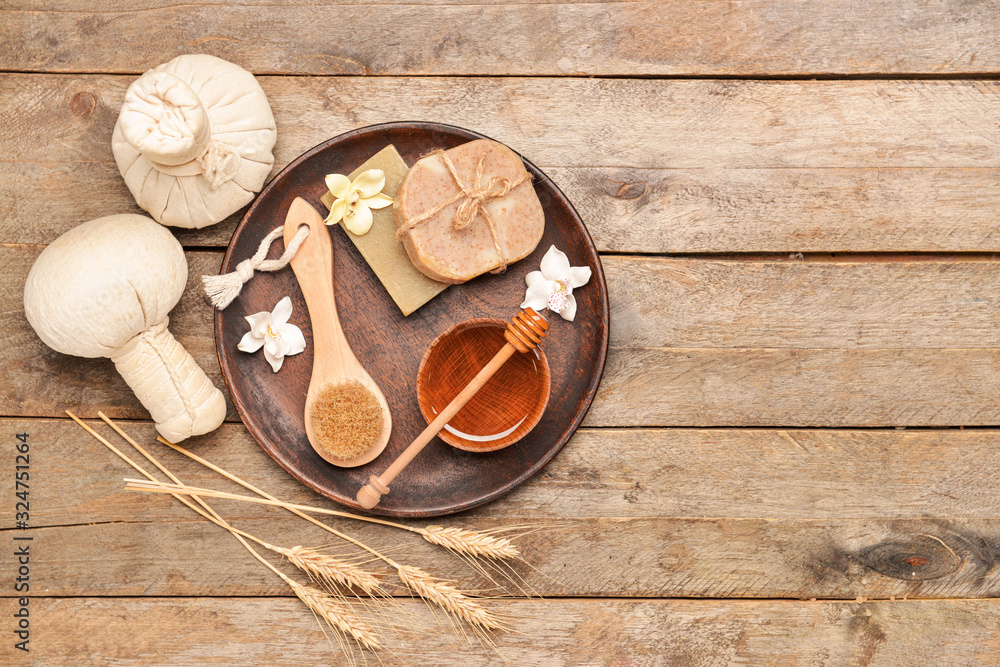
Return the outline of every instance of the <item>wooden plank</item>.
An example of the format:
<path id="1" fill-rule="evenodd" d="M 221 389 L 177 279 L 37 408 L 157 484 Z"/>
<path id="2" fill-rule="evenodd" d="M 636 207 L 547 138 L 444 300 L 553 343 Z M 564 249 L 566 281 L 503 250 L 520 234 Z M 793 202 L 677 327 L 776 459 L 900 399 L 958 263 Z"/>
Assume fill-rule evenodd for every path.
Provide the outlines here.
<path id="1" fill-rule="evenodd" d="M 1000 425 L 1000 408 L 993 399 L 1000 388 L 1000 353 L 996 331 L 998 280 L 994 262 L 772 262 L 606 257 L 614 335 L 601 390 L 585 422 L 588 426 L 829 426 L 838 427 Z M 0 280 L 0 324 L 9 335 L 0 377 L 0 415 L 60 416 L 67 407 L 93 417 L 100 408 L 113 417 L 142 419 L 149 417 L 106 360 L 78 360 L 47 349 L 28 326 L 22 311 L 22 284 L 40 246 L 8 246 L 0 249 L 6 271 Z M 199 275 L 216 272 L 221 260 L 219 252 L 191 252 L 188 290 L 173 315 L 171 328 L 218 385 L 222 386 L 215 349 L 210 308 L 200 291 Z"/>
<path id="2" fill-rule="evenodd" d="M 1000 594 L 1000 520 L 991 501 L 997 475 L 996 432 L 638 431 L 583 431 L 537 478 L 501 500 L 461 516 L 418 524 L 439 523 L 475 529 L 557 522 L 562 525 L 516 539 L 530 567 L 516 567 L 526 587 L 546 596 L 591 596 L 799 598 L 978 597 Z M 38 548 L 32 560 L 37 587 L 44 595 L 285 595 L 288 591 L 229 537 L 168 497 L 124 492 L 122 479 L 136 474 L 70 421 L 3 420 L 0 432 L 5 442 L 26 431 L 33 446 L 30 531 L 15 530 L 11 514 L 2 520 L 5 534 L 31 537 Z M 287 476 L 252 442 L 242 426 L 230 425 L 192 445 L 206 457 L 284 499 L 336 508 Z M 493 586 L 456 559 L 446 558 L 418 537 L 383 527 L 333 519 L 335 525 L 379 549 L 402 549 L 397 557 L 478 591 Z M 280 546 L 308 545 L 343 552 L 343 544 L 316 528 L 270 507 L 214 500 L 213 505 L 239 527 Z M 152 425 L 128 423 L 125 427 L 188 483 L 240 492 L 239 488 L 152 443 Z M 0 494 L 13 498 L 13 479 L 0 478 Z M 102 424 L 98 426 L 114 442 L 128 448 Z M 14 557 L 4 553 L 0 566 Z"/>
<path id="3" fill-rule="evenodd" d="M 558 517 L 560 526 L 516 539 L 526 564 L 514 564 L 518 582 L 502 584 L 507 594 L 519 595 L 519 588 L 547 596 L 769 598 L 971 598 L 1000 596 L 1000 517 L 981 519 L 886 519 L 578 518 Z M 10 531 L 5 534 L 33 537 L 33 590 L 53 596 L 104 596 L 189 595 L 262 596 L 287 595 L 282 583 L 219 528 L 197 519 L 146 522 L 133 506 L 130 521 L 103 523 L 94 515 L 88 524 Z M 497 585 L 415 535 L 335 519 L 335 526 L 365 543 L 467 589 L 498 594 Z M 307 546 L 345 555 L 362 555 L 354 548 L 297 518 L 275 511 L 269 519 L 233 520 L 228 511 L 232 501 L 212 503 L 241 529 L 280 547 Z M 486 530 L 505 526 L 546 523 L 541 517 L 524 516 L 504 520 L 452 518 L 435 521 L 446 525 Z M 405 595 L 387 566 L 377 562 L 368 567 L 385 578 L 387 589 Z M 16 570 L 13 552 L 3 554 L 0 563 L 10 572 Z M 35 495 L 32 502 L 42 507 L 58 500 Z M 127 506 L 120 506 L 115 514 L 128 514 Z"/>
<path id="4" fill-rule="evenodd" d="M 1000 116 L 1000 81 L 826 81 L 822 82 L 502 79 L 402 79 L 261 77 L 278 120 L 277 169 L 313 145 L 350 128 L 404 118 L 439 121 L 471 127 L 509 144 L 546 170 L 576 203 L 601 249 L 628 252 L 999 251 L 1000 243 L 995 211 L 1000 203 L 1000 160 L 994 146 L 995 118 Z M 8 130 L 0 135 L 0 242 L 47 243 L 80 221 L 112 212 L 138 211 L 114 166 L 109 139 L 130 76 L 44 76 L 0 74 L 0 117 Z M 181 236 L 186 245 L 225 245 L 237 216 L 221 225 Z M 386 88 L 405 91 L 405 95 L 385 97 Z"/>
<path id="5" fill-rule="evenodd" d="M 544 520 L 628 517 L 632 518 L 847 519 L 862 521 L 935 517 L 986 519 L 997 516 L 995 499 L 1000 459 L 997 430 L 815 430 L 623 429 L 581 429 L 559 455 L 535 479 L 500 500 L 461 515 L 467 519 L 494 521 L 533 517 Z M 54 526 L 106 521 L 175 521 L 189 519 L 189 511 L 164 497 L 124 492 L 122 479 L 133 471 L 70 420 L 0 419 L 0 440 L 13 443 L 15 434 L 24 432 L 41 447 L 32 463 L 34 492 L 39 501 L 32 511 L 33 526 Z M 242 424 L 225 424 L 216 432 L 193 440 L 189 446 L 200 455 L 287 501 L 336 507 L 289 476 L 255 443 Z M 151 422 L 123 422 L 123 427 L 191 485 L 243 492 L 211 472 L 155 443 Z M 243 503 L 227 505 L 228 517 L 255 521 L 276 515 L 270 507 Z M 94 420 L 93 426 L 117 444 L 129 449 L 106 425 Z M 13 496 L 13 479 L 0 477 L 0 492 Z M 0 529 L 13 527 L 13 516 L 0 518 Z"/>
<path id="6" fill-rule="evenodd" d="M 995 328 L 997 281 L 993 262 L 936 262 L 856 263 L 671 260 L 636 257 L 607 257 L 606 265 L 611 295 L 614 338 L 601 390 L 585 423 L 591 426 L 910 426 L 989 425 L 1000 424 L 1000 409 L 992 398 L 1000 387 L 1000 355 Z M 68 407 L 93 417 L 99 408 L 116 417 L 144 419 L 147 415 L 107 360 L 78 360 L 48 350 L 28 327 L 21 308 L 22 284 L 40 246 L 10 246 L 0 249 L 7 271 L 3 276 L 0 319 L 11 340 L 0 377 L 0 414 L 57 417 Z M 172 328 L 218 386 L 222 386 L 214 345 L 211 311 L 198 286 L 199 275 L 218 271 L 219 252 L 192 252 L 188 289 L 172 318 Z"/>
<path id="7" fill-rule="evenodd" d="M 612 344 L 616 347 L 721 348 L 873 350 L 892 349 L 918 350 L 1000 348 L 1000 334 L 996 326 L 1000 303 L 994 295 L 1000 288 L 995 261 L 792 261 L 788 262 L 608 257 L 604 263 L 612 312 Z"/>
<path id="8" fill-rule="evenodd" d="M 855 427 L 990 425 L 1000 424 L 1000 405 L 988 397 L 1000 391 L 1000 350 L 853 350 L 616 348 L 611 351 L 600 390 L 583 424 L 590 426 L 774 426 Z"/>
<path id="9" fill-rule="evenodd" d="M 539 602 L 497 602 L 492 605 L 511 617 L 519 631 L 496 637 L 501 654 L 514 665 L 626 665 L 722 664 L 903 666 L 915 664 L 980 665 L 995 662 L 1000 619 L 997 600 L 865 602 L 723 601 L 636 601 L 554 600 Z M 31 655 L 19 655 L 9 640 L 0 650 L 7 664 L 79 665 L 81 660 L 94 664 L 145 665 L 267 664 L 277 666 L 327 663 L 341 659 L 323 637 L 311 615 L 295 599 L 61 599 L 31 599 Z M 430 654 L 438 665 L 505 664 L 489 649 L 464 645 L 447 626 L 435 625 L 423 605 L 410 601 L 402 606 L 422 635 L 409 641 L 397 641 L 377 656 L 388 665 L 424 664 Z M 0 600 L 0 611 L 8 620 L 17 609 L 16 600 Z"/>
<path id="10" fill-rule="evenodd" d="M 255 72 L 280 74 L 659 75 L 708 75 L 913 74 L 995 73 L 1000 67 L 1000 51 L 994 36 L 1000 27 L 993 5 L 945 0 L 929 8 L 916 0 L 840 1 L 754 0 L 732 4 L 709 0 L 629 3 L 533 2 L 491 7 L 461 2 L 380 2 L 377 11 L 348 1 L 315 6 L 255 2 L 227 7 L 216 1 L 147 6 L 143 2 L 104 3 L 82 9 L 67 0 L 53 0 L 39 4 L 16 0 L 0 16 L 0 70 L 138 72 L 182 53 L 204 51 L 239 63 Z M 142 49 L 117 49 L 114 45 L 141 37 Z"/>
<path id="11" fill-rule="evenodd" d="M 631 169 L 612 167 L 557 167 L 545 169 L 583 216 L 599 250 L 617 252 L 715 253 L 719 252 L 940 251 L 1000 251 L 995 212 L 1000 206 L 1000 168 L 810 169 Z M 1 239 L 26 243 L 49 243 L 74 224 L 114 212 L 144 213 L 135 203 L 113 163 L 97 161 L 58 163 L 0 162 L 0 199 Z M 202 230 L 174 230 L 184 246 L 225 247 L 245 208 L 221 223 Z"/>

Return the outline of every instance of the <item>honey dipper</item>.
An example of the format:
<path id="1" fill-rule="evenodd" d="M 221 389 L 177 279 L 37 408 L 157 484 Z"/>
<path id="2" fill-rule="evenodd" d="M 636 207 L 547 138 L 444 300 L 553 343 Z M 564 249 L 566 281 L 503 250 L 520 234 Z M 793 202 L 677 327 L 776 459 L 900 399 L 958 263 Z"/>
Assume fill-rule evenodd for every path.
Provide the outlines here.
<path id="1" fill-rule="evenodd" d="M 354 467 L 370 462 L 384 450 L 391 433 L 391 418 L 386 400 L 379 388 L 354 355 L 343 333 L 336 311 L 333 278 L 333 250 L 328 231 L 319 213 L 301 198 L 295 198 L 289 208 L 284 225 L 284 239 L 287 247 L 300 227 L 306 224 L 310 231 L 290 262 L 305 299 L 310 316 L 313 341 L 313 368 L 305 404 L 305 430 L 310 444 L 324 460 L 341 467 Z"/>
<path id="2" fill-rule="evenodd" d="M 362 487 L 357 494 L 357 501 L 364 509 L 373 509 L 378 503 L 382 495 L 389 492 L 389 485 L 400 473 L 468 402 L 516 351 L 526 353 L 534 349 L 546 335 L 550 325 L 531 308 L 526 308 L 515 316 L 508 324 L 503 336 L 507 342 L 486 365 L 437 416 L 426 428 L 380 476 L 370 476 L 369 483 Z"/>

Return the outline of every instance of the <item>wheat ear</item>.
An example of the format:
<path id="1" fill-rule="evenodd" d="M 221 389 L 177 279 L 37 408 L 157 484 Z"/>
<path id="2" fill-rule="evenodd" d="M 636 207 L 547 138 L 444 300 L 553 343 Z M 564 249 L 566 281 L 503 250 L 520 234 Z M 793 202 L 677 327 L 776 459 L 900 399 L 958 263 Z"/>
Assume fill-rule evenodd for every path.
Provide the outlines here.
<path id="1" fill-rule="evenodd" d="M 520 554 L 519 550 L 513 545 L 509 539 L 490 535 L 485 533 L 458 528 L 433 525 L 423 529 L 422 534 L 427 541 L 454 551 L 464 554 L 497 560 L 518 558 Z"/>
<path id="2" fill-rule="evenodd" d="M 300 599 L 324 622 L 332 629 L 350 637 L 361 646 L 374 651 L 382 647 L 375 632 L 359 618 L 333 599 L 326 593 L 310 586 L 305 586 L 283 575 L 282 577 Z"/>
<path id="3" fill-rule="evenodd" d="M 321 582 L 333 588 L 338 583 L 347 586 L 360 589 L 373 596 L 381 593 L 380 581 L 375 575 L 341 559 L 304 547 L 296 546 L 291 548 L 275 547 L 275 551 L 283 556 L 296 567 L 305 572 L 315 581 Z"/>
<path id="4" fill-rule="evenodd" d="M 483 532 L 464 529 L 430 526 L 426 528 L 411 526 L 377 518 L 336 510 L 321 510 L 303 505 L 290 506 L 263 492 L 230 473 L 180 446 L 158 437 L 158 441 L 234 482 L 273 502 L 265 504 L 278 504 L 291 510 L 291 506 L 306 511 L 313 511 L 335 516 L 387 526 L 419 534 L 430 543 L 473 557 L 483 557 L 497 560 L 519 558 L 519 550 L 509 539 L 490 535 Z M 236 496 L 232 498 L 257 502 L 257 499 Z"/>
<path id="5" fill-rule="evenodd" d="M 506 629 L 495 617 L 475 600 L 443 581 L 436 579 L 423 570 L 412 566 L 398 565 L 397 570 L 398 575 L 404 584 L 423 598 L 437 605 L 454 616 L 461 619 L 474 626 L 487 630 L 499 630 Z"/>

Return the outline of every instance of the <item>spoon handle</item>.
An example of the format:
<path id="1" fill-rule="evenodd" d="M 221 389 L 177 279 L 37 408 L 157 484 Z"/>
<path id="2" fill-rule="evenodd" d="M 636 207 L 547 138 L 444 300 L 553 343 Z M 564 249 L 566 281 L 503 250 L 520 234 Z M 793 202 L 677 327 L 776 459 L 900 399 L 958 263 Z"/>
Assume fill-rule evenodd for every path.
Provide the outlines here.
<path id="1" fill-rule="evenodd" d="M 286 246 L 303 224 L 309 227 L 309 233 L 290 262 L 306 302 L 309 313 L 313 338 L 314 370 L 321 370 L 321 377 L 341 376 L 344 369 L 357 367 L 358 363 L 345 338 L 338 318 L 334 294 L 333 275 L 334 265 L 332 246 L 326 226 L 317 211 L 303 199 L 296 197 L 290 206 L 285 220 L 284 235 Z"/>
<path id="2" fill-rule="evenodd" d="M 370 476 L 369 483 L 358 491 L 357 500 L 364 509 L 373 509 L 378 503 L 382 495 L 389 492 L 389 485 L 422 450 L 471 399 L 516 351 L 527 352 L 535 348 L 546 335 L 549 324 L 529 308 L 513 317 L 504 334 L 507 342 L 486 365 L 458 394 L 408 447 L 397 458 L 380 476 Z"/>

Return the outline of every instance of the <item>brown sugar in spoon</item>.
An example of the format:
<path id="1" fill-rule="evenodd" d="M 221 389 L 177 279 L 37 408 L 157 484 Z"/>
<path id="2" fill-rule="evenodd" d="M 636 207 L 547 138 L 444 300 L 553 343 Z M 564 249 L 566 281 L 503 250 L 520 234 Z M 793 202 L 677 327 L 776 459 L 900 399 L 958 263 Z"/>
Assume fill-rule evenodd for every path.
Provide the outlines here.
<path id="1" fill-rule="evenodd" d="M 309 233 L 290 262 L 305 299 L 310 316 L 313 341 L 313 368 L 305 404 L 305 429 L 309 443 L 323 459 L 336 466 L 353 467 L 370 462 L 384 450 L 391 433 L 391 417 L 386 400 L 378 386 L 357 360 L 345 337 L 338 318 L 334 296 L 333 251 L 327 228 L 318 212 L 301 198 L 295 198 L 289 208 L 284 225 L 284 240 L 287 247 L 302 224 L 309 227 Z"/>

